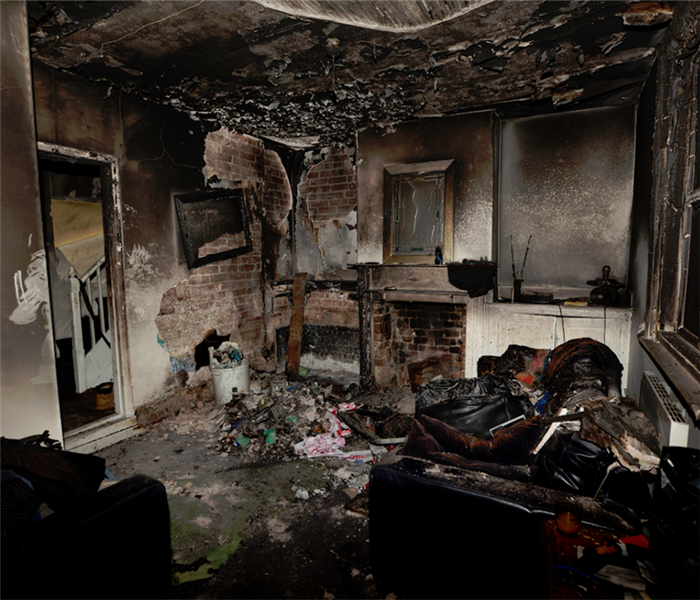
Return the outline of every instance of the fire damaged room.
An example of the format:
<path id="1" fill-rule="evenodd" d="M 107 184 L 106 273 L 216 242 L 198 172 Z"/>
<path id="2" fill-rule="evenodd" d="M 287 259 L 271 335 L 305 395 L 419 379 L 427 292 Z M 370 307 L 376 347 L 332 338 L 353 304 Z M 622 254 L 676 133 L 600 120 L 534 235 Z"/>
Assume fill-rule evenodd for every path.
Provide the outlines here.
<path id="1" fill-rule="evenodd" d="M 33 1 L 2 0 L 0 333 L 1 593 L 4 598 L 700 598 L 700 89 L 700 2 L 511 0 L 239 0 Z"/>

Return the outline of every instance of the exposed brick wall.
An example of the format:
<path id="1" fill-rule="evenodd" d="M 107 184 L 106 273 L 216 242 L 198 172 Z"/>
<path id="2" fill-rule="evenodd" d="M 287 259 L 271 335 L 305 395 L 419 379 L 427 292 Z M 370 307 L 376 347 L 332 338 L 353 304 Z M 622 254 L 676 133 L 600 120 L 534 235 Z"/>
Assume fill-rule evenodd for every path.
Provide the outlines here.
<path id="1" fill-rule="evenodd" d="M 466 306 L 462 305 L 423 303 L 387 303 L 377 300 L 373 303 L 374 331 L 374 357 L 375 375 L 380 385 L 387 385 L 386 378 L 391 370 L 395 376 L 397 384 L 402 387 L 409 386 L 407 364 L 414 361 L 443 354 L 452 354 L 452 377 L 461 377 L 464 372 L 465 353 L 464 338 L 466 323 Z"/>
<path id="2" fill-rule="evenodd" d="M 350 156 L 343 150 L 333 148 L 322 151 L 323 160 L 309 166 L 297 190 L 296 248 L 295 269 L 309 272 L 309 279 L 355 279 L 355 274 L 347 272 L 348 257 L 356 257 L 356 244 L 349 228 L 354 228 L 357 190 L 355 170 Z M 330 290 L 314 290 L 307 293 L 304 311 L 305 325 L 358 328 L 359 324 L 357 301 L 349 299 L 349 292 Z M 291 313 L 291 302 L 285 298 L 283 302 L 276 299 L 268 323 L 274 322 L 276 327 L 288 326 Z M 291 292 L 291 285 L 286 289 L 279 287 L 275 288 L 275 293 Z M 268 168 L 266 162 L 266 187 Z"/>
<path id="3" fill-rule="evenodd" d="M 355 327 L 359 327 L 359 317 L 357 301 L 349 299 L 349 293 L 340 291 L 320 290 L 309 293 L 307 301 L 304 311 L 304 323 L 319 325 L 331 325 Z"/>
<path id="4" fill-rule="evenodd" d="M 264 181 L 264 193 L 261 199 L 250 188 L 246 195 L 246 199 L 253 249 L 250 253 L 190 270 L 188 279 L 167 291 L 162 298 L 158 323 L 159 329 L 167 330 L 166 343 L 168 347 L 178 347 L 177 336 L 186 337 L 190 346 L 199 342 L 208 330 L 214 329 L 221 335 L 231 334 L 231 340 L 241 344 L 245 354 L 255 368 L 271 368 L 269 347 L 275 340 L 267 336 L 264 321 L 265 305 L 262 280 L 263 230 L 285 227 L 284 222 L 292 206 L 291 188 L 279 156 L 273 151 L 263 151 L 262 142 L 250 136 L 232 133 L 224 128 L 208 134 L 204 153 L 207 177 L 211 179 L 215 177 L 232 187 L 249 186 Z M 214 247 L 225 247 L 227 240 L 223 239 L 207 246 L 205 253 L 211 252 Z M 274 264 L 269 267 L 274 273 Z"/>
<path id="5" fill-rule="evenodd" d="M 232 181 L 245 181 L 262 182 L 262 142 L 250 136 L 229 132 L 225 127 L 217 131 L 209 133 L 207 137 L 204 157 L 208 176 L 215 175 L 221 179 Z"/>
<path id="6" fill-rule="evenodd" d="M 333 147 L 326 159 L 310 168 L 305 182 L 299 186 L 299 196 L 306 201 L 310 219 L 329 220 L 342 218 L 355 209 L 357 202 L 357 183 L 355 171 L 351 160 L 347 153 L 342 150 Z"/>
<path id="7" fill-rule="evenodd" d="M 264 208 L 265 214 L 275 226 L 279 226 L 284 222 L 292 208 L 292 190 L 285 169 L 279 156 L 276 152 L 269 150 L 265 150 L 264 165 Z"/>
<path id="8" fill-rule="evenodd" d="M 382 387 L 386 387 L 394 379 L 395 365 L 393 335 L 395 316 L 392 305 L 376 299 L 373 303 L 373 344 L 374 366 L 375 377 L 378 384 Z"/>
<path id="9" fill-rule="evenodd" d="M 231 334 L 231 339 L 241 344 L 245 353 L 254 365 L 262 368 L 261 348 L 263 344 L 262 299 L 260 280 L 260 254 L 259 250 L 260 228 L 259 223 L 253 222 L 251 228 L 254 250 L 247 254 L 202 266 L 191 270 L 188 279 L 179 283 L 162 296 L 159 318 L 159 330 L 167 327 L 168 335 L 163 332 L 168 348 L 174 348 L 178 345 L 170 340 L 180 332 L 192 332 L 190 344 L 199 342 L 210 329 L 215 329 L 219 335 Z"/>
<path id="10" fill-rule="evenodd" d="M 212 182 L 216 178 L 235 187 L 241 182 L 264 183 L 262 197 L 252 193 L 247 196 L 253 251 L 249 254 L 191 270 L 189 278 L 168 292 L 163 299 L 161 314 L 179 314 L 181 319 L 196 318 L 198 311 L 213 306 L 229 307 L 233 313 L 224 325 L 232 334 L 232 340 L 239 342 L 254 366 L 270 368 L 273 354 L 269 352 L 276 328 L 287 326 L 291 315 L 291 304 L 286 297 L 274 298 L 286 289 L 270 285 L 278 274 L 275 262 L 277 255 L 268 248 L 271 239 L 280 240 L 287 230 L 287 218 L 292 208 L 292 191 L 280 157 L 274 151 L 264 150 L 261 141 L 250 136 L 237 134 L 223 128 L 207 136 L 205 152 L 206 173 Z M 334 231 L 347 228 L 345 222 L 356 208 L 357 195 L 356 174 L 351 159 L 344 150 L 330 149 L 321 162 L 310 167 L 298 191 L 309 217 L 318 224 L 328 224 Z M 346 292 L 315 291 L 309 294 L 305 308 L 305 321 L 310 324 L 358 327 L 357 303 Z M 209 327 L 216 328 L 219 334 L 230 333 L 211 323 Z"/>

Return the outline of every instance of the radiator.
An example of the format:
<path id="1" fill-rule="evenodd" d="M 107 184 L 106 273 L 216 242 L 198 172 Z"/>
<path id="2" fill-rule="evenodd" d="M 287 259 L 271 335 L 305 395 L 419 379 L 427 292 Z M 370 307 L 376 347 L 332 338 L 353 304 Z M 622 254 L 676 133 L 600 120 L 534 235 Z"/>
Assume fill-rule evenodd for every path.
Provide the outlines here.
<path id="1" fill-rule="evenodd" d="M 688 447 L 689 426 L 686 422 L 683 414 L 679 411 L 660 378 L 652 372 L 643 371 L 639 404 L 641 409 L 647 417 L 656 427 L 661 434 L 661 446 L 673 446 Z"/>

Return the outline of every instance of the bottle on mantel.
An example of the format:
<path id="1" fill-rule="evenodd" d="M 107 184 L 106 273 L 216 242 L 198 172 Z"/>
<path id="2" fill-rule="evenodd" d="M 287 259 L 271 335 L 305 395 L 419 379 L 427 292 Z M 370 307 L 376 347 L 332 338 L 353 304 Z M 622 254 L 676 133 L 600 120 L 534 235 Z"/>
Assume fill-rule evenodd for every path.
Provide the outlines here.
<path id="1" fill-rule="evenodd" d="M 439 265 L 443 263 L 442 251 L 440 246 L 437 246 L 435 250 L 435 265 Z"/>

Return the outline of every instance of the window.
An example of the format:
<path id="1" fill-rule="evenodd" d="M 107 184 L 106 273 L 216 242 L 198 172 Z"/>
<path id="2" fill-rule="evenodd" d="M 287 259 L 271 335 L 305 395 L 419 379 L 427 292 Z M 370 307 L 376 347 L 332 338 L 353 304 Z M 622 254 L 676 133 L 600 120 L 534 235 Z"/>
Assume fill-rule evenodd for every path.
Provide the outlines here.
<path id="1" fill-rule="evenodd" d="M 654 252 L 646 319 L 646 338 L 640 341 L 686 407 L 697 425 L 700 421 L 700 348 L 698 332 L 700 318 L 698 300 L 700 293 L 700 189 L 697 174 L 698 162 L 700 119 L 698 112 L 698 65 L 700 55 L 686 61 L 662 62 L 661 66 L 672 78 L 668 84 L 660 83 L 656 109 L 665 111 L 675 126 L 673 134 L 658 136 L 654 152 L 667 161 L 657 173 L 660 182 L 655 216 L 658 223 L 654 238 Z M 692 86 L 675 85 L 682 78 L 692 81 Z"/>
<path id="2" fill-rule="evenodd" d="M 436 248 L 440 248 L 444 263 L 452 259 L 453 235 L 453 159 L 421 163 L 390 165 L 384 167 L 384 262 L 433 263 L 436 255 Z"/>

